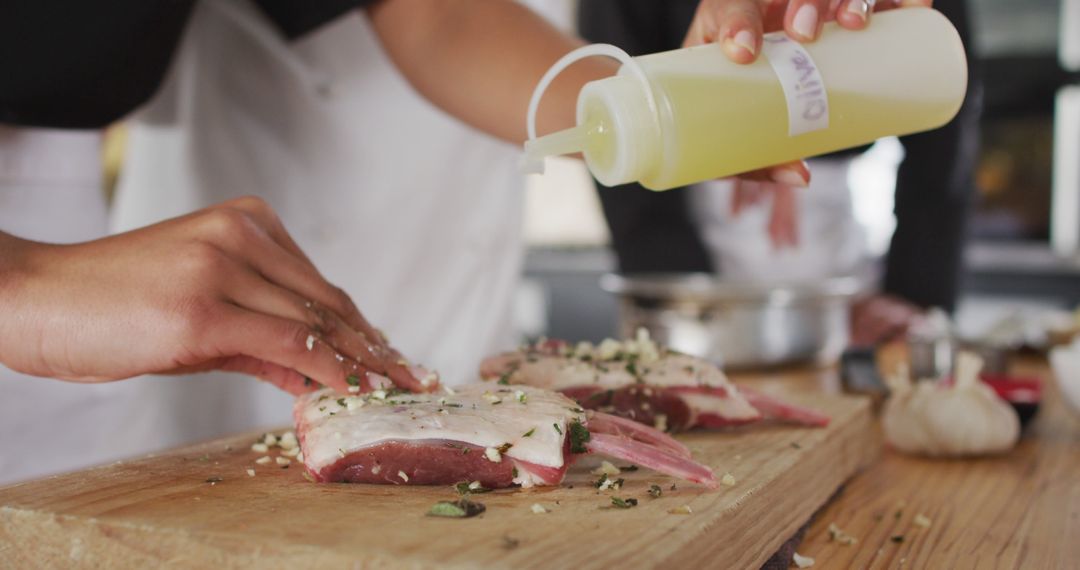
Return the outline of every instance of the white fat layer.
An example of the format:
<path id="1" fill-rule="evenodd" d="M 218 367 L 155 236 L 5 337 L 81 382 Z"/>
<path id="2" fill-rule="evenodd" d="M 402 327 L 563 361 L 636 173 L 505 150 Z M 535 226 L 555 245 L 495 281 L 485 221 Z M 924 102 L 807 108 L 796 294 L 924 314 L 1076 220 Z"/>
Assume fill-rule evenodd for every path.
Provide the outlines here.
<path id="1" fill-rule="evenodd" d="M 746 420 L 744 421 L 757 420 L 761 414 L 740 395 L 737 397 L 719 397 L 707 394 L 691 393 L 680 393 L 679 397 L 685 402 L 696 418 L 704 414 L 713 414 L 734 421 Z M 697 420 L 692 418 L 691 425 Z"/>
<path id="2" fill-rule="evenodd" d="M 512 381 L 555 390 L 588 386 L 594 386 L 604 389 L 616 389 L 642 382 L 657 388 L 694 386 L 733 388 L 721 370 L 713 364 L 692 356 L 677 354 L 668 354 L 648 364 L 636 363 L 629 367 L 627 361 L 611 361 L 589 362 L 570 357 L 540 355 L 523 359 L 512 377 Z"/>
<path id="3" fill-rule="evenodd" d="M 304 430 L 303 454 L 309 467 L 319 470 L 338 461 L 342 456 L 387 441 L 445 440 L 473 445 L 484 448 L 513 444 L 503 455 L 514 459 L 547 467 L 559 468 L 564 464 L 563 449 L 567 424 L 575 420 L 584 422 L 584 415 L 574 411 L 578 404 L 560 394 L 527 386 L 516 386 L 512 389 L 526 392 L 526 403 L 521 403 L 507 387 L 487 383 L 455 387 L 455 394 L 404 394 L 381 399 L 369 398 L 360 406 L 342 406 L 338 402 L 339 397 L 328 388 L 303 396 L 297 402 L 298 430 Z M 486 392 L 504 397 L 495 405 L 483 397 Z M 519 469 L 523 485 L 533 481 Z"/>

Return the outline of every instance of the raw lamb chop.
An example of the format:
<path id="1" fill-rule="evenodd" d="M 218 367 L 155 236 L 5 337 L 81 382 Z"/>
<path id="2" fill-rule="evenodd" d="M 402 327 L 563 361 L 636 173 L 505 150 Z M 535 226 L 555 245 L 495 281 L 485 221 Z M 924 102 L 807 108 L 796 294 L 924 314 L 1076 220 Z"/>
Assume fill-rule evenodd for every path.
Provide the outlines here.
<path id="1" fill-rule="evenodd" d="M 531 385 L 561 392 L 577 401 L 582 407 L 611 413 L 665 430 L 675 432 L 696 427 L 711 428 L 738 425 L 771 419 L 813 426 L 826 426 L 830 418 L 815 411 L 788 404 L 754 390 L 733 386 L 717 366 L 705 360 L 669 350 L 654 343 L 643 328 L 635 339 L 622 342 L 608 339 L 595 347 L 585 341 L 574 347 L 565 342 L 548 340 L 511 352 L 487 358 L 481 365 L 481 377 L 506 385 Z"/>
<path id="2" fill-rule="evenodd" d="M 713 488 L 717 483 L 710 469 L 691 460 L 688 448 L 664 433 L 621 418 L 580 408 L 574 401 L 558 393 L 527 386 L 509 388 L 487 384 L 465 385 L 448 394 L 390 394 L 380 389 L 364 395 L 340 397 L 327 388 L 298 398 L 293 412 L 306 470 L 318 481 L 423 485 L 477 481 L 486 488 L 559 484 L 571 462 L 582 453 L 595 453 L 623 460 Z"/>

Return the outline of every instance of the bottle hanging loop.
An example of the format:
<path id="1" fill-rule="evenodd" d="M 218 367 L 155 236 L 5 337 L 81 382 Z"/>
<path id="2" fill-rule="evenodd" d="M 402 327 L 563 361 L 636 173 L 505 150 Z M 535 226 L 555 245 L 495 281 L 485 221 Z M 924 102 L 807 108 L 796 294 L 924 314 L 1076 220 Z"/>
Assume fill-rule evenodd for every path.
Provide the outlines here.
<path id="1" fill-rule="evenodd" d="M 525 173 L 543 174 L 544 170 L 544 156 L 531 156 L 528 150 L 528 143 L 536 140 L 537 136 L 535 123 L 537 110 L 543 95 L 555 77 L 572 64 L 584 58 L 599 56 L 608 57 L 619 61 L 636 77 L 641 81 L 645 91 L 648 105 L 655 118 L 657 109 L 653 93 L 646 74 L 639 64 L 625 51 L 611 44 L 590 44 L 576 49 L 568 53 L 555 62 L 542 77 L 534 90 L 529 103 L 527 115 L 527 130 L 528 138 L 520 169 Z"/>

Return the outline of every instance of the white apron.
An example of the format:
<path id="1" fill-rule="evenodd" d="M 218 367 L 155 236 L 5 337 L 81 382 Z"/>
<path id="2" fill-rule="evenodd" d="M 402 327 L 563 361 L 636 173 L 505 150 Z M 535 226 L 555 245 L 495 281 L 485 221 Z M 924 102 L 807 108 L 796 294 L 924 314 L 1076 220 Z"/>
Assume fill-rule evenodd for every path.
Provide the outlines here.
<path id="1" fill-rule="evenodd" d="M 363 14 L 352 13 L 294 43 L 288 43 L 246 2 L 209 0 L 198 4 L 166 85 L 131 126 L 129 149 L 113 214 L 112 229 L 118 231 L 148 224 L 237 196 L 256 193 L 270 202 L 300 245 L 330 281 L 344 288 L 373 323 L 384 329 L 398 348 L 415 360 L 438 369 L 449 384 L 474 380 L 481 356 L 516 342 L 510 333 L 510 310 L 522 256 L 520 229 L 523 181 L 516 171 L 517 149 L 466 127 L 417 96 L 388 60 Z M 244 377 L 216 373 L 143 384 L 143 401 L 127 435 L 149 449 L 252 427 L 288 423 L 291 398 L 272 387 Z"/>
<path id="2" fill-rule="evenodd" d="M 124 457 L 133 451 L 114 444 L 113 436 L 125 428 L 125 415 L 135 402 L 137 385 L 121 383 L 88 385 L 25 376 L 0 366 L 0 461 L 0 485 Z M 79 242 L 102 237 L 106 229 L 106 207 L 101 185 L 101 133 L 0 127 L 0 230 L 23 238 L 53 243 Z"/>

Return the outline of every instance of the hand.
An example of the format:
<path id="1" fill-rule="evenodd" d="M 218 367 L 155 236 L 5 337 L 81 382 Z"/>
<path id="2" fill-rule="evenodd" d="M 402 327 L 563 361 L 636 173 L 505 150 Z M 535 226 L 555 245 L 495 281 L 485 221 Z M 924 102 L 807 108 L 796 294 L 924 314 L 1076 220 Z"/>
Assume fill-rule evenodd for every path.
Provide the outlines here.
<path id="1" fill-rule="evenodd" d="M 895 296 L 884 294 L 876 294 L 858 300 L 853 303 L 851 310 L 851 346 L 872 346 L 905 336 L 912 326 L 924 318 L 922 309 L 907 301 Z"/>
<path id="2" fill-rule="evenodd" d="M 783 29 L 793 39 L 803 42 L 811 42 L 817 39 L 825 22 L 833 19 L 842 27 L 853 30 L 863 30 L 869 23 L 871 12 L 885 10 L 902 6 L 930 6 L 933 0 L 880 0 L 875 4 L 875 0 L 701 0 L 684 41 L 684 48 L 719 41 L 726 56 L 735 63 L 748 64 L 754 62 L 760 53 L 763 34 Z M 811 177 L 804 161 L 795 161 L 740 175 L 740 178 L 774 181 L 792 186 L 806 187 Z"/>
<path id="3" fill-rule="evenodd" d="M 315 381 L 345 393 L 352 383 L 368 389 L 388 377 L 400 387 L 415 390 L 434 387 L 435 382 L 421 382 L 427 371 L 412 369 L 361 314 L 348 296 L 323 278 L 285 230 L 275 213 L 259 198 L 246 197 L 131 232 L 81 244 L 60 246 L 34 243 L 0 235 L 0 362 L 24 373 L 83 382 L 110 381 L 147 373 L 174 374 L 217 369 L 252 374 L 295 394 L 316 388 Z"/>
<path id="4" fill-rule="evenodd" d="M 733 217 L 737 217 L 746 208 L 771 197 L 770 212 L 767 230 L 774 249 L 778 250 L 787 247 L 797 247 L 799 243 L 798 206 L 792 187 L 781 184 L 743 179 L 734 179 L 731 209 Z"/>

